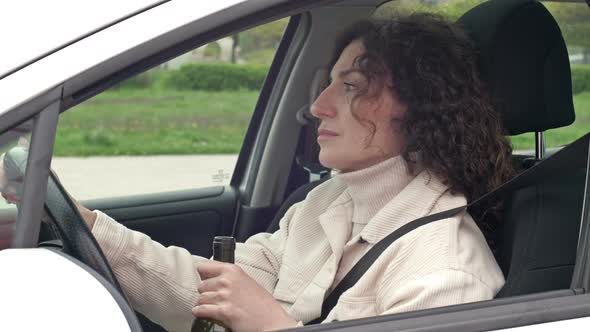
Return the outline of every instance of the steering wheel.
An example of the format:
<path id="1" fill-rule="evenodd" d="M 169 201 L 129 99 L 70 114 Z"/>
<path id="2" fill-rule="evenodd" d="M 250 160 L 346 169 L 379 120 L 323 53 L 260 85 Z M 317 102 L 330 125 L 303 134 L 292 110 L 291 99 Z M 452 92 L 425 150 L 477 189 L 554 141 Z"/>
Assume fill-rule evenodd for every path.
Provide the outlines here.
<path id="1" fill-rule="evenodd" d="M 101 249 L 84 220 L 80 214 L 76 206 L 53 171 L 50 171 L 47 188 L 45 207 L 52 223 L 58 231 L 63 244 L 64 251 L 87 265 L 96 271 L 115 287 L 119 291 L 123 294 L 122 289 Z"/>
<path id="2" fill-rule="evenodd" d="M 47 188 L 45 206 L 51 225 L 56 230 L 63 244 L 63 249 L 65 253 L 77 259 L 96 271 L 118 290 L 123 297 L 128 302 L 121 287 L 100 247 L 79 212 L 74 203 L 53 171 L 50 171 Z M 23 147 L 15 147 L 5 153 L 4 159 L 4 163 L 5 172 L 9 178 L 21 178 L 25 175 L 28 153 Z"/>
<path id="3" fill-rule="evenodd" d="M 103 277 L 119 292 L 120 296 L 113 295 L 115 300 L 119 305 L 129 325 L 131 331 L 142 331 L 142 327 L 133 309 L 114 274 L 98 243 L 80 214 L 75 204 L 66 191 L 53 171 L 50 170 L 46 195 L 45 208 L 50 218 L 50 223 L 56 228 L 63 243 L 63 251 L 87 265 Z"/>

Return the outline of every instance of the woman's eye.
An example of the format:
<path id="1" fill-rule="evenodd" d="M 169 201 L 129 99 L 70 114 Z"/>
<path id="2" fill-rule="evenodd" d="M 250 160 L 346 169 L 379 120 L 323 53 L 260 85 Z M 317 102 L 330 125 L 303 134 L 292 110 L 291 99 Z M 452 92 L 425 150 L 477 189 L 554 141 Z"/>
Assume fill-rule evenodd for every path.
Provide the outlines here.
<path id="1" fill-rule="evenodd" d="M 347 82 L 344 82 L 345 90 L 345 91 L 349 92 L 351 91 L 355 91 L 357 87 L 356 86 L 355 84 Z"/>

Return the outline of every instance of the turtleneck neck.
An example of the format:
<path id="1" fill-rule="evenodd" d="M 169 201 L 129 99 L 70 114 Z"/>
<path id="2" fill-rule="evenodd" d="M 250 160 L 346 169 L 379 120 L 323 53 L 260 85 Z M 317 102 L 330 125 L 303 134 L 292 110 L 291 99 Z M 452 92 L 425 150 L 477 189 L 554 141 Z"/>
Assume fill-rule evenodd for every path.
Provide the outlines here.
<path id="1" fill-rule="evenodd" d="M 339 178 L 347 185 L 347 190 L 352 199 L 353 209 L 352 222 L 358 224 L 366 224 L 381 209 L 408 185 L 415 176 L 408 172 L 408 165 L 401 155 L 396 156 L 364 169 L 350 172 L 340 173 L 335 176 Z"/>

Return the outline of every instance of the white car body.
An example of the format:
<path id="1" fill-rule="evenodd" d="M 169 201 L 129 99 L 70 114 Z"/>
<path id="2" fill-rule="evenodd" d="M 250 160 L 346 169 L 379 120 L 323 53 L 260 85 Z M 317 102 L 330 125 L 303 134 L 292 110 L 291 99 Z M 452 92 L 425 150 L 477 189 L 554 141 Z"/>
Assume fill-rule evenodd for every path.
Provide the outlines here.
<path id="1" fill-rule="evenodd" d="M 48 249 L 8 249 L 0 252 L 0 264 L 2 271 L 0 278 L 0 322 L 3 331 L 62 331 L 67 332 L 82 331 L 130 331 L 126 318 L 112 295 L 96 277 L 87 270 L 66 257 Z M 59 273 L 48 273 L 48 271 L 59 271 Z M 20 288 L 19 285 L 28 285 Z"/>

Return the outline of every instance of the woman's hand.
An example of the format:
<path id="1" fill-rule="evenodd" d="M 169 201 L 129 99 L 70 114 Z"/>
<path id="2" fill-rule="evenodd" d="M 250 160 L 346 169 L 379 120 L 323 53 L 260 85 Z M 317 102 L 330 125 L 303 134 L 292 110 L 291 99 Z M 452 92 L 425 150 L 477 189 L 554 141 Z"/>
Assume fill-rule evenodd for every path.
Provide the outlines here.
<path id="1" fill-rule="evenodd" d="M 22 192 L 23 178 L 19 177 L 11 180 L 7 177 L 4 165 L 3 155 L 0 155 L 0 195 L 9 203 L 13 204 L 17 204 L 20 202 L 21 198 L 19 193 Z M 96 219 L 96 213 L 89 210 L 83 206 L 76 200 L 70 196 L 70 197 L 78 209 L 81 215 L 86 223 L 91 230 Z"/>
<path id="2" fill-rule="evenodd" d="M 0 154 L 0 194 L 7 202 L 12 204 L 16 204 L 20 202 L 20 197 L 18 193 L 22 190 L 22 177 L 10 179 L 6 172 L 4 162 L 4 154 Z"/>
<path id="3" fill-rule="evenodd" d="M 96 213 L 90 210 L 83 206 L 76 200 L 72 197 L 70 195 L 70 197 L 76 206 L 80 213 L 80 214 L 89 228 L 91 231 L 92 229 L 97 217 Z"/>
<path id="4" fill-rule="evenodd" d="M 200 295 L 192 313 L 197 317 L 217 320 L 223 322 L 225 326 L 237 332 L 248 331 L 266 331 L 290 328 L 296 326 L 297 322 L 288 315 L 270 293 L 260 286 L 256 281 L 251 278 L 238 266 L 233 264 L 211 261 L 199 265 L 198 272 L 203 281 L 198 289 Z"/>

